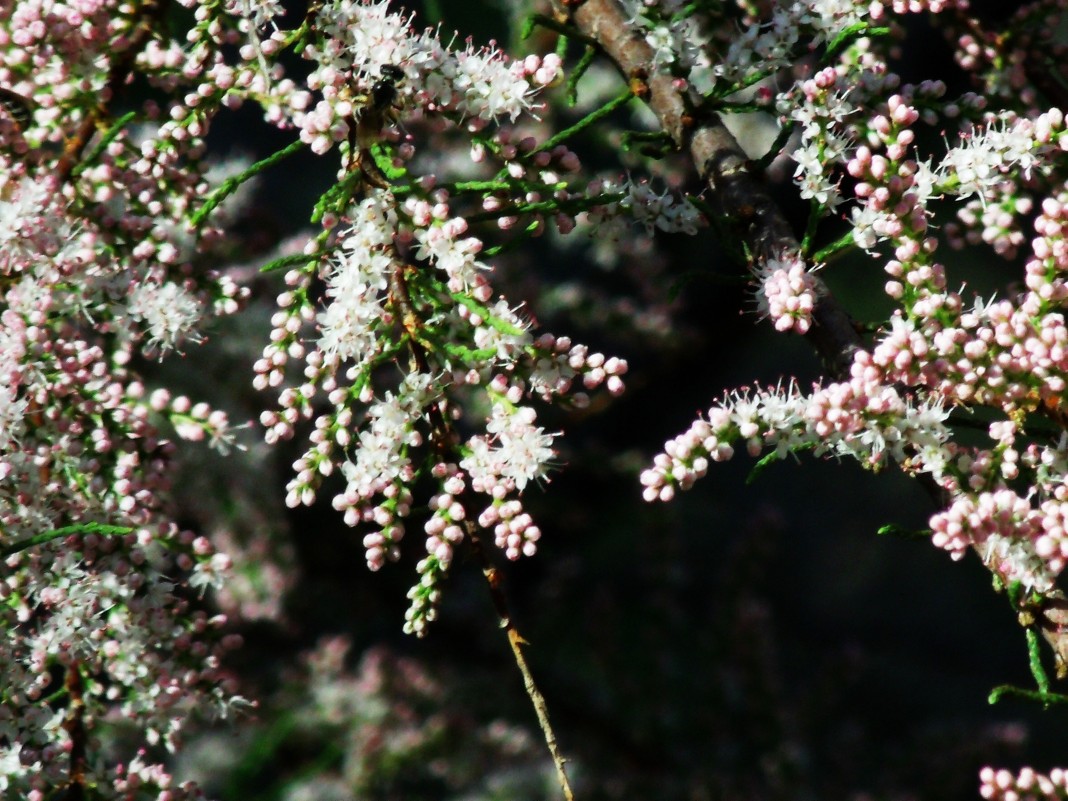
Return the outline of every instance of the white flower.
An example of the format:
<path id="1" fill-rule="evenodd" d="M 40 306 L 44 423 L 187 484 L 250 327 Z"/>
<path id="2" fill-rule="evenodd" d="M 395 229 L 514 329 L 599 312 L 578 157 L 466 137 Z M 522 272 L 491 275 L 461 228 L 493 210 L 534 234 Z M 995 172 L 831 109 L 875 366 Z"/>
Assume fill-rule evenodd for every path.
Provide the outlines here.
<path id="1" fill-rule="evenodd" d="M 544 477 L 548 462 L 555 454 L 551 446 L 554 435 L 545 433 L 543 429 L 534 425 L 536 414 L 531 407 L 521 407 L 511 410 L 497 403 L 486 429 L 491 438 L 476 436 L 469 441 L 470 455 L 461 461 L 461 467 L 475 479 L 494 477 L 512 480 L 518 490 L 522 491 L 530 480 Z"/>
<path id="2" fill-rule="evenodd" d="M 342 466 L 342 472 L 347 481 L 348 490 L 361 497 L 368 498 L 382 491 L 399 478 L 409 465 L 409 460 L 400 453 L 402 442 L 388 433 L 366 429 L 360 432 L 355 461 L 346 461 Z"/>
<path id="3" fill-rule="evenodd" d="M 1037 162 L 1037 144 L 1033 136 L 1033 125 L 1028 119 L 1014 122 L 1004 119 L 990 123 L 985 129 L 973 131 L 972 136 L 961 145 L 948 151 L 938 171 L 941 182 L 957 184 L 949 190 L 962 197 L 977 193 L 981 199 L 996 188 L 1005 174 L 1016 168 L 1027 178 Z"/>
<path id="4" fill-rule="evenodd" d="M 415 235 L 418 245 L 416 253 L 417 258 L 431 260 L 450 277 L 449 288 L 458 292 L 467 289 L 474 283 L 479 272 L 490 268 L 475 258 L 482 248 L 482 242 L 474 237 L 461 237 L 468 227 L 462 218 L 455 218 L 442 225 L 416 229 Z"/>
<path id="5" fill-rule="evenodd" d="M 496 358 L 507 361 L 514 359 L 521 350 L 531 343 L 532 338 L 528 332 L 529 324 L 523 320 L 510 308 L 505 300 L 499 300 L 491 309 L 494 318 L 477 327 L 474 333 L 474 342 L 480 350 L 496 349 Z"/>
<path id="6" fill-rule="evenodd" d="M 392 253 L 379 246 L 386 235 L 374 224 L 363 228 L 353 227 L 329 267 L 326 292 L 327 306 L 316 316 L 320 332 L 319 347 L 328 359 L 340 361 L 350 360 L 359 365 L 377 351 L 376 328 L 383 316 L 389 273 L 393 266 Z M 362 208 L 363 217 L 384 224 L 385 218 L 380 219 L 366 208 Z"/>
<path id="7" fill-rule="evenodd" d="M 635 219 L 645 226 L 647 234 L 652 234 L 654 228 L 667 232 L 679 232 L 693 235 L 703 223 L 703 218 L 700 212 L 689 202 L 678 200 L 667 191 L 657 194 L 647 182 L 632 182 L 628 180 L 622 188 L 629 194 L 620 202 L 619 207 L 629 210 Z"/>
<path id="8" fill-rule="evenodd" d="M 139 282 L 132 290 L 128 302 L 128 310 L 132 319 L 143 322 L 147 328 L 151 341 L 162 350 L 173 348 L 184 338 L 196 339 L 194 330 L 201 317 L 201 307 L 199 301 L 184 288 L 173 282 L 157 283 L 150 281 Z"/>
<path id="9" fill-rule="evenodd" d="M 226 4 L 227 13 L 247 19 L 253 30 L 262 29 L 276 18 L 283 15 L 285 11 L 284 6 L 280 0 L 230 0 Z"/>
<path id="10" fill-rule="evenodd" d="M 868 0 L 807 0 L 804 4 L 810 12 L 803 17 L 803 21 L 824 34 L 830 39 L 847 28 L 862 21 L 868 14 L 869 4 Z"/>
<path id="11" fill-rule="evenodd" d="M 530 110 L 533 106 L 532 87 L 521 72 L 521 61 L 510 65 L 494 50 L 474 51 L 470 48 L 458 54 L 456 64 L 458 72 L 456 84 L 463 92 L 461 111 L 483 119 L 490 120 L 505 116 L 514 121 L 519 115 Z"/>

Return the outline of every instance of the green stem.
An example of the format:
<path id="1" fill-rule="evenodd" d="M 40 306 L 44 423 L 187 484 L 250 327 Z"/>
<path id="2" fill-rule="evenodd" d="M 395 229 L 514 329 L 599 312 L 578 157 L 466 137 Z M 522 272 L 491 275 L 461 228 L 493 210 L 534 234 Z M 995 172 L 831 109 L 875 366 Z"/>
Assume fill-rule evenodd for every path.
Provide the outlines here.
<path id="1" fill-rule="evenodd" d="M 842 31 L 828 44 L 824 58 L 828 61 L 837 56 L 839 52 L 849 45 L 851 40 L 863 37 L 878 37 L 890 35 L 891 31 L 890 27 L 870 27 L 868 23 L 858 22 Z"/>
<path id="2" fill-rule="evenodd" d="M 825 209 L 823 205 L 813 199 L 810 209 L 805 232 L 801 244 L 801 253 L 806 255 L 811 245 L 812 239 L 814 238 L 818 224 L 822 214 Z"/>
<path id="3" fill-rule="evenodd" d="M 592 63 L 598 51 L 593 45 L 587 45 L 580 59 L 567 78 L 566 87 L 566 95 L 569 106 L 574 106 L 577 101 L 577 85 Z"/>
<path id="4" fill-rule="evenodd" d="M 226 179 L 205 201 L 201 208 L 196 211 L 191 219 L 193 226 L 199 228 L 207 218 L 228 196 L 232 194 L 244 183 L 259 173 L 297 152 L 306 146 L 303 142 L 297 140 L 281 150 L 255 163 L 239 174 Z"/>
<path id="5" fill-rule="evenodd" d="M 853 233 L 851 232 L 844 235 L 838 240 L 826 246 L 813 254 L 810 260 L 813 263 L 824 263 L 831 257 L 837 253 L 853 245 L 854 243 Z"/>
<path id="6" fill-rule="evenodd" d="M 534 150 L 534 153 L 549 150 L 611 113 L 634 98 L 633 92 L 628 87 L 614 98 L 610 100 L 603 106 L 590 113 L 573 125 L 547 140 Z"/>
<path id="7" fill-rule="evenodd" d="M 121 116 L 100 138 L 94 146 L 77 165 L 72 168 L 71 175 L 77 177 L 102 154 L 109 144 L 117 138 L 127 124 L 137 117 L 136 112 L 131 111 Z"/>
<path id="8" fill-rule="evenodd" d="M 1002 685 L 993 689 L 988 697 L 988 702 L 992 705 L 998 703 L 1003 697 L 1016 697 L 1040 703 L 1044 706 L 1068 704 L 1068 695 L 1056 693 L 1046 693 L 1021 688 L 1010 685 Z"/>
<path id="9" fill-rule="evenodd" d="M 275 271 L 299 264 L 305 265 L 314 263 L 318 261 L 318 257 L 315 255 L 310 256 L 303 253 L 296 253 L 283 256 L 273 260 L 259 269 L 260 273 L 266 273 Z"/>
<path id="10" fill-rule="evenodd" d="M 765 171 L 768 167 L 780 153 L 786 145 L 795 128 L 795 122 L 789 121 L 782 126 L 773 143 L 765 155 L 755 161 L 754 166 L 761 171 Z"/>
<path id="11" fill-rule="evenodd" d="M 1033 628 L 1027 628 L 1025 632 L 1027 640 L 1030 669 L 1041 694 L 1045 696 L 1050 694 L 1050 682 L 1041 662 L 1041 641 L 1039 636 Z"/>
<path id="12" fill-rule="evenodd" d="M 597 46 L 596 40 L 582 33 L 578 29 L 556 21 L 551 17 L 540 14 L 534 14 L 525 23 L 522 30 L 522 35 L 524 39 L 531 35 L 534 28 L 538 25 L 572 39 L 583 42 L 591 46 Z"/>
<path id="13" fill-rule="evenodd" d="M 6 557 L 38 545 L 44 544 L 57 539 L 76 534 L 97 534 L 103 536 L 124 536 L 136 530 L 130 527 L 96 523 L 92 523 L 75 524 L 44 532 L 0 547 L 0 556 Z"/>

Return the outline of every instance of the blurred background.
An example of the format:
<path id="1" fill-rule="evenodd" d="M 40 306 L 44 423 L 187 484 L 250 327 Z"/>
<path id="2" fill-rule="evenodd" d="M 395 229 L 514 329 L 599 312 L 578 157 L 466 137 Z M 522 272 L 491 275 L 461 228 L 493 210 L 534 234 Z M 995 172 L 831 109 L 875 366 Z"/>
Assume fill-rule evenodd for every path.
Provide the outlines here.
<path id="1" fill-rule="evenodd" d="M 1031 688 L 1024 633 L 977 558 L 956 563 L 926 542 L 876 535 L 886 523 L 921 530 L 934 510 L 930 496 L 891 466 L 876 476 L 849 462 L 786 460 L 749 479 L 755 462 L 740 453 L 669 504 L 644 504 L 637 475 L 661 448 L 729 389 L 790 380 L 807 387 L 822 374 L 812 348 L 796 335 L 779 335 L 759 319 L 743 271 L 704 229 L 697 237 L 627 234 L 622 247 L 601 247 L 580 229 L 566 239 L 548 234 L 494 260 L 494 285 L 513 302 L 526 301 L 541 327 L 629 361 L 626 394 L 585 412 L 539 411 L 547 431 L 563 430 L 557 469 L 546 486 L 529 488 L 523 500 L 544 532 L 537 556 L 511 564 L 495 553 L 533 672 L 543 691 L 579 798 L 701 801 L 759 799 L 976 799 L 980 766 L 1049 768 L 1064 763 L 1068 716 L 1013 700 L 988 705 L 989 690 L 1006 682 Z M 425 799 L 534 801 L 561 798 L 540 732 L 476 561 L 461 553 L 453 565 L 439 620 L 421 641 L 400 633 L 422 537 L 413 522 L 402 561 L 371 574 L 364 565 L 361 531 L 348 529 L 324 499 L 315 509 L 286 510 L 281 500 L 301 439 L 268 451 L 254 424 L 227 459 L 190 449 L 176 490 L 184 524 L 208 532 L 235 557 L 237 578 L 220 602 L 246 641 L 230 667 L 258 708 L 236 728 L 203 729 L 188 742 L 178 771 L 223 801 L 324 801 Z M 242 242 L 231 269 L 254 288 L 248 312 L 220 324 L 207 345 L 150 368 L 156 381 L 214 401 L 238 420 L 255 420 L 276 398 L 251 389 L 252 365 L 265 344 L 281 277 L 255 271 L 307 231 L 311 206 L 337 170 L 336 150 L 321 159 L 303 153 L 262 176 L 234 224 Z M 685 162 L 620 153 L 618 130 L 649 128 L 650 118 L 635 110 L 614 119 L 603 135 L 572 144 L 590 174 L 653 176 L 657 186 L 695 190 Z M 416 23 L 514 44 L 518 13 L 488 2 L 414 4 Z M 822 276 L 858 321 L 877 321 L 888 312 L 880 264 L 860 255 L 828 265 Z M 220 157 L 258 159 L 291 142 L 248 108 L 217 118 L 209 141 Z M 933 77 L 960 82 L 945 41 L 918 17 L 900 66 L 905 81 Z M 986 293 L 1019 277 L 1019 269 L 977 251 L 950 255 L 950 281 Z M 544 128 L 577 118 L 622 85 L 602 64 L 583 81 L 576 110 L 549 96 Z M 782 183 L 782 203 L 801 231 L 806 210 L 791 198 L 789 162 L 770 171 Z M 756 152 L 768 138 L 768 120 L 750 120 L 738 136 Z M 512 53 L 551 50 L 556 41 L 539 34 Z"/>

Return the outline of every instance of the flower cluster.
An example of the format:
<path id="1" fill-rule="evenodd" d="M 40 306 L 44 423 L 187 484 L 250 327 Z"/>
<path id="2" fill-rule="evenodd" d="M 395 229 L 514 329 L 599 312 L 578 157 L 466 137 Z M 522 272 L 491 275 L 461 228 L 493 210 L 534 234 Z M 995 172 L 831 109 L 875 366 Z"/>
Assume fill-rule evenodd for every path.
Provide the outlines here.
<path id="1" fill-rule="evenodd" d="M 419 161 L 415 135 L 384 159 L 372 152 L 395 141 L 388 128 L 402 114 L 406 125 L 464 126 L 482 137 L 471 158 L 479 171 L 494 157 L 502 165 L 491 196 L 480 200 L 481 211 L 505 229 L 549 193 L 574 215 L 591 205 L 585 192 L 569 190 L 559 177 L 578 168 L 568 148 L 539 149 L 534 138 L 513 139 L 507 128 L 487 133 L 499 117 L 512 122 L 535 109 L 535 90 L 556 80 L 561 60 L 553 56 L 510 62 L 494 49 L 443 46 L 435 31 L 415 32 L 411 17 L 391 11 L 383 2 L 325 3 L 315 14 L 316 35 L 303 53 L 315 63 L 306 88 L 322 97 L 307 114 L 292 117 L 303 141 L 319 154 L 341 141 L 350 150 L 344 175 L 360 179 L 323 207 L 323 233 L 306 246 L 307 266 L 288 273 L 270 343 L 255 366 L 257 388 L 280 387 L 280 410 L 261 415 L 270 442 L 294 436 L 301 419 L 315 420 L 310 449 L 296 462 L 286 498 L 290 505 L 313 503 L 323 478 L 339 471 L 345 484 L 332 501 L 349 525 L 371 527 L 363 540 L 371 570 L 397 558 L 414 504 L 412 489 L 416 476 L 428 472 L 439 484 L 426 529 L 426 556 L 420 561 L 405 629 L 422 634 L 435 609 L 454 551 L 475 527 L 489 530 L 509 559 L 534 553 L 540 532 L 517 497 L 532 483 L 544 479 L 555 454 L 552 435 L 539 426 L 532 399 L 586 406 L 589 391 L 603 385 L 613 394 L 621 392 L 626 363 L 549 334 L 534 336 L 526 316 L 496 294 L 490 282 L 492 266 L 481 258 L 485 242 L 470 228 L 471 201 L 459 183 L 431 172 L 414 179 L 410 171 Z M 688 205 L 635 188 L 623 212 L 661 230 L 693 230 L 699 215 Z M 483 431 L 459 439 L 452 429 L 467 407 L 484 408 Z M 287 366 L 302 359 L 303 381 L 290 387 Z M 409 178 L 404 187 L 389 185 L 388 171 Z M 390 108 L 374 99 L 375 92 L 390 94 Z M 616 192 L 606 202 L 625 199 Z"/>
<path id="2" fill-rule="evenodd" d="M 420 564 L 421 582 L 413 590 L 413 607 L 407 628 L 420 634 L 432 616 L 439 582 L 449 568 L 453 549 L 466 536 L 459 523 L 469 517 L 491 531 L 510 559 L 533 552 L 539 533 L 515 497 L 533 480 L 543 478 L 553 457 L 552 436 L 536 425 L 536 410 L 522 402 L 532 396 L 546 401 L 581 388 L 588 391 L 605 384 L 613 394 L 621 391 L 626 364 L 546 334 L 534 340 L 526 323 L 503 300 L 486 306 L 492 295 L 485 264 L 475 260 L 481 241 L 460 235 L 466 227 L 450 216 L 442 196 L 432 213 L 424 215 L 417 204 L 399 208 L 390 194 L 373 192 L 348 212 L 354 222 L 338 233 L 338 244 L 320 272 L 326 283 L 325 307 L 312 313 L 309 275 L 293 272 L 288 279 L 294 289 L 281 298 L 283 309 L 276 315 L 277 333 L 257 367 L 262 388 L 280 382 L 288 358 L 304 353 L 306 383 L 281 391 L 282 412 L 266 412 L 261 419 L 273 439 L 291 437 L 300 418 L 314 417 L 313 447 L 297 462 L 287 501 L 292 505 L 313 503 L 321 478 L 339 468 L 346 486 L 333 502 L 350 525 L 369 524 L 375 529 L 363 538 L 372 570 L 397 557 L 412 504 L 410 487 L 422 461 L 430 459 L 442 493 L 431 506 L 436 511 L 427 524 L 427 557 Z M 492 408 L 484 429 L 456 447 L 445 429 L 458 402 L 474 392 L 482 392 Z M 395 361 L 399 349 L 408 347 L 416 365 L 389 388 L 376 391 L 381 366 Z M 399 242 L 418 243 L 411 257 L 424 260 L 420 269 L 401 260 Z M 472 508 L 467 490 L 490 498 L 485 512 Z M 319 409 L 313 399 L 325 392 L 328 407 Z M 443 336 L 465 345 L 444 350 Z M 573 402 L 584 403 L 584 393 L 575 393 Z"/>
<path id="3" fill-rule="evenodd" d="M 0 129 L 0 356 L 4 380 L 0 396 L 0 541 L 3 555 L 4 689 L 0 694 L 0 788 L 11 797 L 44 798 L 61 786 L 92 786 L 102 798 L 166 792 L 174 799 L 198 797 L 198 789 L 175 783 L 157 751 L 176 748 L 193 713 L 227 716 L 242 702 L 222 665 L 223 654 L 240 643 L 203 597 L 226 581 L 232 563 L 207 538 L 176 525 L 168 502 L 178 438 L 228 448 L 234 435 L 226 415 L 184 395 L 149 389 L 134 365 L 198 343 L 210 318 L 238 311 L 245 293 L 228 278 L 205 269 L 204 257 L 225 241 L 209 219 L 199 242 L 187 219 L 196 202 L 212 188 L 203 151 L 205 95 L 180 96 L 164 115 L 157 100 L 115 121 L 98 102 L 119 92 L 134 68 L 171 89 L 223 67 L 219 45 L 240 23 L 200 30 L 184 44 L 160 35 L 147 45 L 141 18 L 132 6 L 108 1 L 73 3 L 36 0 L 11 4 L 0 16 L 0 84 L 9 95 Z M 114 770 L 97 756 L 100 748 L 114 749 L 124 765 Z"/>
<path id="4" fill-rule="evenodd" d="M 698 419 L 687 431 L 667 443 L 664 452 L 655 458 L 653 467 L 641 473 L 645 500 L 670 500 L 678 489 L 686 490 L 706 474 L 710 463 L 732 459 L 737 445 L 743 445 L 752 457 L 767 449 L 780 458 L 798 451 L 811 451 L 816 455 L 851 456 L 876 469 L 890 458 L 901 461 L 916 453 L 923 453 L 926 470 L 936 464 L 950 436 L 945 424 L 947 413 L 937 402 L 918 406 L 909 402 L 889 386 L 868 380 L 860 370 L 852 380 L 815 388 L 811 395 L 805 395 L 794 385 L 771 389 L 730 393 L 721 404 L 709 408 L 706 419 Z"/>
<path id="5" fill-rule="evenodd" d="M 800 334 L 806 334 L 812 323 L 812 313 L 817 300 L 816 283 L 802 260 L 796 258 L 788 260 L 769 260 L 758 268 L 758 277 L 760 284 L 758 291 L 758 310 L 771 319 L 776 329 L 781 332 L 793 329 Z"/>
<path id="6" fill-rule="evenodd" d="M 801 102 L 791 101 L 786 107 L 789 117 L 801 127 L 801 143 L 791 156 L 798 165 L 794 176 L 800 188 L 800 196 L 832 209 L 837 207 L 842 201 L 837 181 L 829 170 L 840 161 L 852 143 L 845 131 L 848 119 L 857 109 L 848 101 L 849 91 L 841 88 L 841 77 L 832 67 L 821 70 L 814 78 L 802 82 L 800 87 L 805 99 Z"/>
<path id="7" fill-rule="evenodd" d="M 322 40 L 310 43 L 303 54 L 316 64 L 307 81 L 307 88 L 323 96 L 311 110 L 294 114 L 294 122 L 301 128 L 301 138 L 317 153 L 324 153 L 335 143 L 345 139 L 355 119 L 380 114 L 367 100 L 373 96 L 376 84 L 392 70 L 400 70 L 404 77 L 396 77 L 397 105 L 410 104 L 409 113 L 421 108 L 460 119 L 467 118 L 482 124 L 502 118 L 514 119 L 535 109 L 535 90 L 556 80 L 561 61 L 555 56 L 510 61 L 496 48 L 476 48 L 471 44 L 460 51 L 444 45 L 432 29 L 417 33 L 411 28 L 412 17 L 391 10 L 387 2 L 325 2 L 316 12 L 316 25 Z"/>
<path id="8" fill-rule="evenodd" d="M 868 351 L 856 354 L 851 383 L 820 389 L 807 398 L 760 393 L 753 399 L 759 412 L 747 432 L 743 412 L 752 405 L 747 397 L 710 410 L 708 423 L 695 424 L 704 434 L 694 441 L 694 430 L 672 444 L 643 477 L 647 498 L 670 496 L 673 486 L 685 488 L 704 471 L 707 458 L 720 458 L 735 439 L 744 439 L 754 453 L 770 446 L 780 457 L 789 451 L 812 448 L 817 452 L 851 453 L 869 466 L 879 463 L 891 442 L 890 455 L 912 469 L 931 474 L 953 497 L 948 509 L 932 517 L 933 541 L 959 558 L 971 545 L 995 572 L 1030 589 L 1047 593 L 1065 564 L 1062 518 L 1064 444 L 1018 443 L 1027 433 L 1010 421 L 991 425 L 992 449 L 962 449 L 951 442 L 941 409 L 951 404 L 975 404 L 997 408 L 1014 420 L 1044 404 L 1058 404 L 1068 379 L 1065 345 L 1068 338 L 1060 308 L 1065 297 L 1062 222 L 1067 195 L 1060 188 L 1042 202 L 1022 292 L 1000 300 L 978 301 L 967 311 L 960 293 L 947 290 L 945 267 L 934 259 L 939 242 L 929 232 L 931 202 L 940 193 L 1002 201 L 1001 209 L 1027 210 L 1015 197 L 1020 182 L 1035 179 L 1061 147 L 1065 119 L 1058 109 L 1027 119 L 990 117 L 985 127 L 968 132 L 960 146 L 948 149 L 935 169 L 912 158 L 915 137 L 912 128 L 922 115 L 907 99 L 931 96 L 934 89 L 890 96 L 882 113 L 867 121 L 867 145 L 834 154 L 857 182 L 853 190 L 862 204 L 853 208 L 854 240 L 873 252 L 884 239 L 894 247 L 884 269 L 891 277 L 885 291 L 901 305 Z M 804 272 L 799 262 L 790 273 L 771 261 L 764 269 L 761 307 L 780 329 L 808 330 L 784 312 L 812 307 L 811 294 L 802 296 Z M 869 410 L 857 418 L 824 399 L 847 385 L 849 401 Z M 919 405 L 902 403 L 894 386 L 910 387 Z M 1021 496 L 1007 483 L 1028 477 L 1031 491 Z M 826 70 L 807 84 L 833 86 L 834 73 Z M 827 109 L 837 101 L 826 93 L 819 103 Z M 910 409 L 924 409 L 918 425 Z M 848 439 L 845 448 L 836 435 L 841 429 Z M 908 432 L 923 432 L 930 434 L 915 440 Z M 824 411 L 835 415 L 830 421 L 820 419 Z M 806 103 L 819 97 L 806 90 Z"/>
<path id="9" fill-rule="evenodd" d="M 383 0 L 321 0 L 293 20 L 280 0 L 180 0 L 180 8 L 115 0 L 15 0 L 0 10 L 0 530 L 4 689 L 0 691 L 0 792 L 39 800 L 65 784 L 109 798 L 194 798 L 197 788 L 175 783 L 155 751 L 176 746 L 193 709 L 226 715 L 242 703 L 221 664 L 237 642 L 205 595 L 226 583 L 232 561 L 206 535 L 179 527 L 168 498 L 178 439 L 229 447 L 235 435 L 226 415 L 197 399 L 152 386 L 142 365 L 198 346 L 214 318 L 238 311 L 249 293 L 209 266 L 234 256 L 226 232 L 255 176 L 300 149 L 336 160 L 337 178 L 310 211 L 316 230 L 274 264 L 288 269 L 252 384 L 278 394 L 278 404 L 260 415 L 268 444 L 307 437 L 285 492 L 288 506 L 311 505 L 325 492 L 345 524 L 359 529 L 370 570 L 399 559 L 412 525 L 423 530 L 404 630 L 422 636 L 437 614 L 443 583 L 464 547 L 483 555 L 483 535 L 510 561 L 535 554 L 544 533 L 523 498 L 551 478 L 561 434 L 544 405 L 584 410 L 593 392 L 622 393 L 627 361 L 541 329 L 528 307 L 499 293 L 496 254 L 546 233 L 566 235 L 584 221 L 600 250 L 703 228 L 702 201 L 656 189 L 648 178 L 582 178 L 574 141 L 633 97 L 625 94 L 556 135 L 542 117 L 544 92 L 563 81 L 562 55 L 508 57 L 496 46 L 446 39 Z M 814 334 L 827 294 L 812 267 L 851 247 L 880 260 L 892 313 L 851 356 L 848 372 L 803 391 L 796 383 L 728 393 L 663 450 L 641 477 L 645 499 L 668 501 L 742 446 L 749 454 L 847 456 L 874 470 L 893 460 L 910 474 L 924 474 L 946 497 L 930 520 L 932 543 L 957 559 L 974 550 L 1001 581 L 1040 596 L 1051 593 L 1068 561 L 1068 331 L 1063 310 L 1068 298 L 1068 184 L 1060 173 L 1068 141 L 1063 111 L 1042 108 L 1026 67 L 1029 51 L 1057 47 L 1045 21 L 1056 1 L 1039 0 L 1013 16 L 1011 36 L 983 36 L 976 21 L 946 14 L 960 63 L 984 92 L 949 100 L 940 81 L 906 85 L 891 69 L 896 15 L 964 10 L 967 0 L 795 0 L 729 4 L 626 0 L 628 20 L 651 50 L 648 71 L 670 76 L 701 126 L 718 111 L 775 112 L 784 129 L 776 141 L 811 212 L 804 238 L 753 256 L 758 310 L 778 331 Z M 212 163 L 207 136 L 218 113 L 248 103 L 294 143 L 259 163 Z M 957 248 L 987 245 L 996 257 L 1021 260 L 1018 286 L 984 300 L 954 290 L 938 252 L 943 241 Z M 986 798 L 1062 797 L 1063 776 L 986 770 L 981 777 Z M 320 702 L 334 702 L 344 649 L 334 646 L 321 659 Z M 358 736 L 388 741 L 420 739 L 412 727 L 376 718 Z M 401 747 L 355 747 L 355 784 Z M 954 418 L 982 409 L 986 437 L 960 438 Z M 385 659 L 369 657 L 360 684 L 381 695 Z M 850 234 L 818 250 L 830 217 L 848 220 Z M 919 126 L 952 131 L 953 143 L 927 145 Z M 107 768 L 97 750 L 121 752 L 122 768 Z M 290 52 L 306 67 L 286 78 Z M 934 220 L 953 203 L 956 221 Z"/>
<path id="10" fill-rule="evenodd" d="M 630 2 L 626 4 L 635 24 L 645 31 L 645 39 L 655 49 L 655 64 L 686 78 L 696 91 L 703 95 L 732 93 L 756 83 L 787 67 L 813 47 L 862 22 L 870 15 L 874 16 L 882 11 L 880 4 L 847 0 L 799 0 L 778 4 L 766 22 L 743 18 L 745 24 L 740 33 L 734 31 L 723 51 L 718 53 L 721 34 L 712 33 L 712 26 L 701 23 L 693 8 L 678 0 L 655 0 L 655 2 Z M 714 21 L 729 24 L 734 21 L 726 18 Z"/>
<path id="11" fill-rule="evenodd" d="M 138 347 L 149 352 L 197 339 L 195 324 L 213 305 L 211 283 L 168 277 L 168 268 L 158 262 L 124 268 L 113 258 L 113 232 L 92 213 L 82 214 L 67 188 L 23 165 L 7 165 L 2 311 L 0 319 L 5 385 L 0 402 L 0 525 L 6 558 L 0 593 L 5 599 L 5 691 L 0 698 L 4 722 L 2 757 L 8 791 L 24 796 L 60 784 L 68 773 L 67 750 L 86 748 L 80 717 L 123 720 L 140 731 L 145 743 L 174 745 L 192 708 L 212 708 L 225 715 L 233 704 L 220 667 L 224 618 L 195 612 L 185 592 L 198 594 L 224 581 L 230 562 L 205 539 L 180 530 L 164 513 L 173 449 L 163 430 L 188 440 L 209 439 L 223 447 L 233 438 L 225 415 L 166 391 L 150 392 L 128 366 Z M 85 780 L 116 787 L 130 780 L 92 767 Z M 238 293 L 224 289 L 218 309 Z M 66 698 L 58 710 L 47 699 Z M 197 632 L 195 645 L 182 620 Z"/>

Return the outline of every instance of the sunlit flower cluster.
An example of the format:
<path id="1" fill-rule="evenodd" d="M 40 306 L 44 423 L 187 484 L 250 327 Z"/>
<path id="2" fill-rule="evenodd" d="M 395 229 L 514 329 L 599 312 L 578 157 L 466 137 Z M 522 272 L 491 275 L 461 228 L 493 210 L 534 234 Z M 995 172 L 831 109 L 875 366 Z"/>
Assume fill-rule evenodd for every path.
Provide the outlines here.
<path id="1" fill-rule="evenodd" d="M 704 419 L 699 419 L 685 432 L 667 443 L 664 452 L 655 458 L 653 466 L 640 475 L 646 500 L 671 500 L 677 489 L 686 490 L 707 473 L 710 463 L 729 460 L 741 445 L 753 457 L 768 449 L 780 458 L 795 452 L 810 451 L 816 455 L 851 456 L 876 469 L 890 458 L 903 462 L 912 453 L 926 454 L 925 465 L 929 470 L 949 438 L 945 411 L 939 404 L 915 405 L 900 396 L 892 387 L 866 381 L 861 374 L 850 381 L 815 388 L 809 396 L 793 386 L 730 393 L 721 404 L 711 407 Z"/>
<path id="2" fill-rule="evenodd" d="M 300 420 L 313 419 L 312 447 L 296 462 L 286 498 L 290 505 L 314 503 L 323 478 L 339 470 L 346 484 L 332 502 L 348 524 L 372 529 L 362 538 L 371 570 L 398 558 L 413 506 L 412 483 L 429 464 L 440 486 L 427 527 L 426 557 L 420 561 L 405 629 L 421 635 L 435 615 L 440 586 L 469 522 L 489 531 L 509 559 L 533 553 L 541 533 L 517 499 L 533 483 L 546 480 L 554 456 L 553 435 L 537 425 L 531 399 L 586 405 L 589 392 L 603 385 L 614 395 L 622 391 L 626 363 L 546 333 L 535 337 L 528 315 L 497 295 L 489 281 L 493 266 L 481 257 L 485 245 L 466 219 L 471 200 L 446 188 L 448 178 L 428 173 L 401 189 L 384 186 L 372 159 L 366 127 L 387 128 L 396 116 L 465 125 L 481 132 L 499 118 L 511 121 L 534 110 L 535 90 L 556 80 L 561 61 L 554 55 L 510 62 L 494 49 L 444 47 L 434 31 L 415 33 L 410 16 L 390 11 L 386 3 L 327 3 L 316 15 L 320 38 L 303 53 L 316 63 L 306 87 L 322 97 L 306 116 L 295 115 L 302 139 L 318 154 L 355 132 L 360 154 L 347 169 L 365 179 L 322 218 L 324 233 L 306 247 L 308 266 L 287 274 L 288 290 L 280 296 L 271 341 L 255 366 L 257 388 L 280 387 L 280 409 L 261 415 L 269 441 L 291 438 Z M 589 205 L 586 192 L 568 189 L 559 176 L 577 169 L 577 159 L 565 146 L 540 151 L 534 138 L 514 139 L 504 128 L 470 155 L 480 169 L 489 157 L 497 159 L 508 179 L 480 203 L 482 214 L 496 215 L 498 228 L 507 230 L 525 204 L 536 207 L 547 194 L 576 204 L 574 214 Z M 613 193 L 610 202 L 625 201 L 619 211 L 653 229 L 693 232 L 700 217 L 693 207 L 635 185 L 633 193 Z M 482 430 L 457 441 L 448 428 L 469 404 L 487 408 Z M 393 166 L 407 171 L 418 159 L 413 137 L 396 151 Z M 386 79 L 396 102 L 382 109 L 370 98 Z M 288 366 L 303 360 L 303 383 L 289 385 Z"/>
<path id="3" fill-rule="evenodd" d="M 389 109 L 368 110 L 368 99 L 374 94 L 375 85 L 385 77 L 395 82 L 398 95 L 396 105 L 406 105 L 409 114 L 419 107 L 459 119 L 474 118 L 484 123 L 504 118 L 512 120 L 535 109 L 537 89 L 556 80 L 561 62 L 555 55 L 511 61 L 496 48 L 476 48 L 469 42 L 463 50 L 443 45 L 432 28 L 417 34 L 411 26 L 412 16 L 392 11 L 386 1 L 364 0 L 357 2 L 328 2 L 318 9 L 316 25 L 322 35 L 322 43 L 312 43 L 303 54 L 316 63 L 306 86 L 323 97 L 314 107 L 293 117 L 301 129 L 301 138 L 318 154 L 347 137 L 351 125 L 365 114 L 378 114 Z M 399 69 L 404 78 L 390 79 L 386 72 Z"/>

